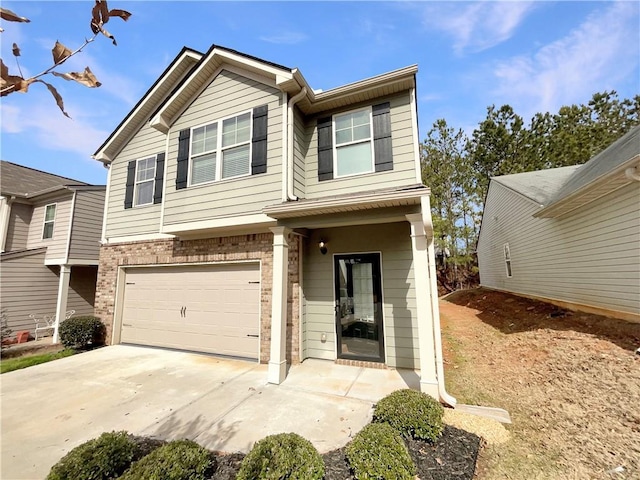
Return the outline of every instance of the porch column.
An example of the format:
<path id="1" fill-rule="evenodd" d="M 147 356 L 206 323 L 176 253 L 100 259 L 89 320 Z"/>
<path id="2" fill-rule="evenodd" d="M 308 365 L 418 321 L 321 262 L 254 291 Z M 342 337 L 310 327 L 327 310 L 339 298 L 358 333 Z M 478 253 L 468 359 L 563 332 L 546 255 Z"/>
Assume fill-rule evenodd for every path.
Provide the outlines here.
<path id="1" fill-rule="evenodd" d="M 421 391 L 430 395 L 436 399 L 439 399 L 435 354 L 433 327 L 433 320 L 430 297 L 430 288 L 428 262 L 428 248 L 422 215 L 420 213 L 405 215 L 410 224 L 414 275 L 416 294 L 416 305 L 419 342 L 418 340 L 420 359 L 420 387 Z"/>
<path id="2" fill-rule="evenodd" d="M 67 307 L 68 292 L 71 272 L 71 267 L 68 265 L 61 265 L 60 268 L 59 283 L 57 300 L 56 311 L 56 318 L 54 326 L 53 343 L 58 343 L 59 339 L 59 326 L 61 319 L 64 320 Z"/>
<path id="3" fill-rule="evenodd" d="M 272 272 L 273 270 L 272 289 L 272 300 L 270 358 L 268 368 L 268 383 L 279 384 L 283 382 L 286 376 L 286 334 L 287 312 L 288 270 L 288 248 L 287 237 L 288 229 L 284 227 L 273 227 L 270 229 L 274 235 Z"/>

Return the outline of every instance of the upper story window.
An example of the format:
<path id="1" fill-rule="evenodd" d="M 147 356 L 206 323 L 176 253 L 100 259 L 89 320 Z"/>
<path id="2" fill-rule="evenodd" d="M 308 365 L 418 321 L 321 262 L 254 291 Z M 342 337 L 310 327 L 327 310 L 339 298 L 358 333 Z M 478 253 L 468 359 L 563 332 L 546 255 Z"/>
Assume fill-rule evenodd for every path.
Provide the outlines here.
<path id="1" fill-rule="evenodd" d="M 393 162 L 390 101 L 368 107 L 317 119 L 318 182 L 324 181 L 336 178 L 369 173 L 393 170 Z"/>
<path id="2" fill-rule="evenodd" d="M 334 169 L 337 177 L 374 172 L 373 153 L 373 140 L 371 107 L 356 111 L 334 116 L 334 130 L 335 142 Z"/>
<path id="3" fill-rule="evenodd" d="M 137 160 L 136 172 L 135 195 L 135 205 L 137 206 L 150 204 L 153 202 L 154 186 L 156 163 L 156 156 L 143 159 Z"/>
<path id="4" fill-rule="evenodd" d="M 42 239 L 50 239 L 53 237 L 55 218 L 56 208 L 56 204 L 50 204 L 45 206 L 45 212 L 43 230 Z"/>
<path id="5" fill-rule="evenodd" d="M 203 126 L 192 129 L 190 154 L 191 162 L 191 185 L 206 183 L 218 180 L 247 175 L 251 174 L 251 112 L 247 112 L 240 115 L 225 119 Z"/>

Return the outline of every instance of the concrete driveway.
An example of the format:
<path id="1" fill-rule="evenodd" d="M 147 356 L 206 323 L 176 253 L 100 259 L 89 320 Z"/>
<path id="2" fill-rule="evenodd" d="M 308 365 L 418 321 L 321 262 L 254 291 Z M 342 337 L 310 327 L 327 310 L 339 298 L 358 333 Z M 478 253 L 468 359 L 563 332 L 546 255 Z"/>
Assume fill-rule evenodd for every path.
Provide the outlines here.
<path id="1" fill-rule="evenodd" d="M 293 431 L 311 440 L 321 453 L 341 447 L 370 420 L 372 404 L 395 389 L 418 386 L 419 376 L 411 370 L 380 370 L 337 365 L 330 361 L 310 360 L 292 368 L 285 382 L 279 386 L 266 384 L 266 365 L 189 353 L 139 347 L 116 345 L 5 374 L 1 378 L 1 456 L 0 479 L 42 479 L 62 456 L 76 446 L 107 431 L 119 430 L 166 439 L 189 438 L 210 449 L 231 452 L 247 452 L 255 442 L 268 434 Z"/>

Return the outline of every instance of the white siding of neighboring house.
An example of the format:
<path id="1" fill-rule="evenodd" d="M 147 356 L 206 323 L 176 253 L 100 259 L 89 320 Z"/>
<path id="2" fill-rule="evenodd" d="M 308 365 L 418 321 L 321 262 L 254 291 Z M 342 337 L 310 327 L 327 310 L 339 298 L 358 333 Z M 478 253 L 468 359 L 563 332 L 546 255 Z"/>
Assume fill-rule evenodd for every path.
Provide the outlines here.
<path id="1" fill-rule="evenodd" d="M 640 189 L 637 183 L 631 184 L 557 219 L 531 217 L 539 208 L 536 204 L 492 180 L 487 198 L 478 246 L 478 256 L 481 285 L 533 296 L 624 312 L 640 314 Z M 506 276 L 503 248 L 509 242 L 513 277 Z"/>
<path id="2" fill-rule="evenodd" d="M 95 260 L 96 266 L 98 262 L 104 205 L 105 191 L 101 190 L 99 191 L 77 191 L 76 196 L 69 252 L 69 263 L 73 263 L 74 260 Z"/>
<path id="3" fill-rule="evenodd" d="M 22 250 L 26 248 L 29 231 L 29 226 L 31 222 L 33 212 L 33 208 L 31 205 L 13 202 L 10 207 L 5 248 L 6 252 Z"/>
<path id="4" fill-rule="evenodd" d="M 128 209 L 124 209 L 128 162 L 146 158 L 165 152 L 165 135 L 145 123 L 113 161 L 111 165 L 109 196 L 107 200 L 107 215 L 106 238 L 145 234 L 159 233 L 160 223 L 161 204 L 151 204 L 133 207 Z"/>
<path id="5" fill-rule="evenodd" d="M 302 323 L 302 358 L 336 359 L 335 328 L 333 254 L 348 253 L 381 252 L 382 268 L 383 308 L 385 340 L 385 363 L 392 367 L 419 368 L 419 350 L 416 317 L 416 295 L 414 283 L 413 262 L 409 222 L 322 229 L 313 230 L 305 244 L 303 264 L 304 273 L 303 290 L 304 319 Z M 329 239 L 329 253 L 321 255 L 317 246 L 320 238 Z M 323 343 L 320 336 L 326 333 L 327 341 Z"/>
<path id="6" fill-rule="evenodd" d="M 363 104 L 353 105 L 338 111 L 323 112 L 308 120 L 306 126 L 307 136 L 309 140 L 307 154 L 305 162 L 305 179 L 306 191 L 304 197 L 309 199 L 378 189 L 410 185 L 421 183 L 416 178 L 416 169 L 415 165 L 416 153 L 414 148 L 411 109 L 410 91 L 402 94 L 377 99 Z M 381 172 L 377 172 L 322 181 L 318 181 L 317 128 L 317 119 L 333 114 L 346 112 L 369 105 L 379 104 L 390 101 L 392 140 L 393 170 Z"/>
<path id="7" fill-rule="evenodd" d="M 171 127 L 167 163 L 164 221 L 164 225 L 169 225 L 243 215 L 260 213 L 264 206 L 280 202 L 282 197 L 282 109 L 280 92 L 275 88 L 231 72 L 224 70 L 218 74 L 204 91 L 193 102 Z M 175 190 L 175 184 L 177 169 L 178 138 L 180 130 L 204 125 L 211 122 L 248 111 L 264 104 L 268 104 L 267 159 L 267 173 L 231 179 Z"/>
<path id="8" fill-rule="evenodd" d="M 34 206 L 27 242 L 27 248 L 31 249 L 47 247 L 46 259 L 49 261 L 54 260 L 64 260 L 66 256 L 69 233 L 69 223 L 71 220 L 71 213 L 73 193 L 69 192 L 63 196 L 49 200 L 37 202 Z M 53 238 L 44 240 L 42 239 L 46 206 L 55 203 L 56 207 Z"/>

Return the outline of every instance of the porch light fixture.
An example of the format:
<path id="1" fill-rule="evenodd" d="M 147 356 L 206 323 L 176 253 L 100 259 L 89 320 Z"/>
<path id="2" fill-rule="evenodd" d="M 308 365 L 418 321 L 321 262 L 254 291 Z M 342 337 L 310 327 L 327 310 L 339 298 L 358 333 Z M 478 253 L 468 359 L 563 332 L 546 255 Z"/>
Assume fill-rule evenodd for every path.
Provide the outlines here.
<path id="1" fill-rule="evenodd" d="M 327 252 L 327 243 L 325 240 L 321 239 L 320 240 L 318 245 L 321 253 L 323 255 L 325 255 Z"/>

